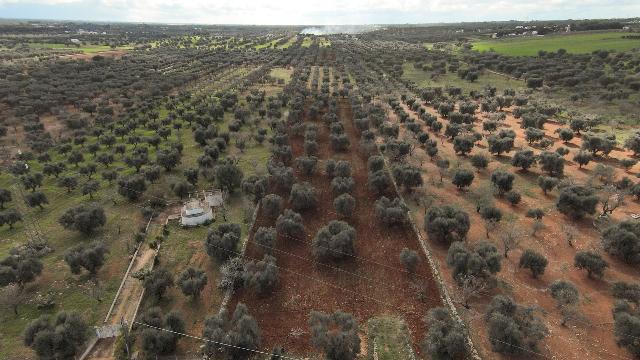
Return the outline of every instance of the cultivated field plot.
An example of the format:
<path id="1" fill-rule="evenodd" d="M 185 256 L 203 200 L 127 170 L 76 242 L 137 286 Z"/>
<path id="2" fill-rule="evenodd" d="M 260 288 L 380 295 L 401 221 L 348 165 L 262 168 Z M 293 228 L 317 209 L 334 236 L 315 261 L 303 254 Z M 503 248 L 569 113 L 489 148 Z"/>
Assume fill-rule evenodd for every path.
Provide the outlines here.
<path id="1" fill-rule="evenodd" d="M 623 38 L 632 34 L 625 32 L 596 32 L 594 33 L 582 33 L 554 34 L 537 37 L 531 37 L 495 40 L 479 41 L 472 43 L 474 49 L 482 52 L 487 51 L 494 51 L 501 54 L 512 56 L 537 56 L 539 51 L 555 52 L 560 49 L 565 49 L 567 52 L 577 54 L 590 53 L 597 50 L 625 51 L 640 48 L 640 39 L 634 38 Z"/>
<path id="2" fill-rule="evenodd" d="M 258 297 L 248 289 L 239 290 L 229 308 L 233 310 L 235 301 L 247 304 L 256 318 L 263 334 L 264 344 L 269 348 L 278 345 L 284 346 L 290 353 L 303 355 L 312 352 L 308 330 L 309 313 L 314 310 L 330 313 L 339 310 L 352 313 L 361 324 L 378 317 L 396 316 L 404 320 L 408 326 L 414 351 L 419 351 L 419 340 L 425 329 L 423 318 L 428 309 L 441 305 L 440 296 L 424 255 L 416 272 L 412 277 L 405 271 L 399 260 L 400 251 L 406 247 L 420 252 L 418 240 L 410 227 L 387 227 L 375 219 L 374 203 L 378 197 L 367 189 L 367 161 L 356 150 L 359 137 L 357 131 L 353 126 L 350 105 L 345 100 L 339 103 L 339 119 L 343 123 L 352 145 L 348 152 L 334 152 L 329 148 L 328 129 L 315 118 L 307 116 L 305 123 L 314 123 L 318 125 L 319 160 L 324 161 L 330 158 L 346 160 L 352 164 L 356 186 L 353 193 L 357 203 L 353 218 L 346 220 L 356 229 L 355 256 L 341 262 L 319 261 L 313 258 L 311 251 L 311 242 L 317 231 L 331 221 L 339 219 L 334 209 L 330 178 L 322 173 L 308 177 L 296 172 L 296 180 L 310 182 L 318 191 L 318 204 L 316 208 L 301 212 L 304 218 L 305 234 L 299 238 L 280 236 L 273 254 L 277 259 L 280 277 L 280 286 L 268 297 Z M 260 260 L 263 252 L 255 242 L 252 233 L 247 241 L 246 260 Z M 303 139 L 299 136 L 292 136 L 291 141 L 294 157 L 303 155 Z M 254 227 L 275 226 L 261 211 Z M 365 348 L 368 335 L 364 333 L 361 336 Z M 388 192 L 388 198 L 395 195 Z"/>

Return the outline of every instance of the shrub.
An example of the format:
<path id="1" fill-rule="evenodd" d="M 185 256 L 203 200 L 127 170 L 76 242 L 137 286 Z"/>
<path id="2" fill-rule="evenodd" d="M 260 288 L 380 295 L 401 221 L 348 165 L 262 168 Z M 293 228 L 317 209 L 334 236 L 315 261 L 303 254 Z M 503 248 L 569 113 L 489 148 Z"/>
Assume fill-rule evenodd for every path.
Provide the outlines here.
<path id="1" fill-rule="evenodd" d="M 312 243 L 312 252 L 315 257 L 324 258 L 341 259 L 355 254 L 354 242 L 356 237 L 356 233 L 355 229 L 345 222 L 333 220 L 327 225 L 321 228 L 318 232 Z"/>
<path id="2" fill-rule="evenodd" d="M 446 205 L 444 206 L 435 206 L 430 208 L 426 213 L 424 226 L 427 233 L 432 240 L 442 242 L 450 243 L 454 241 L 459 241 L 464 240 L 470 227 L 470 222 L 468 214 L 461 210 Z"/>
<path id="3" fill-rule="evenodd" d="M 286 209 L 283 214 L 278 217 L 276 223 L 277 232 L 286 236 L 295 237 L 301 237 L 304 233 L 305 228 L 304 227 L 302 217 L 301 215 L 289 209 Z"/>
<path id="4" fill-rule="evenodd" d="M 297 183 L 293 185 L 290 194 L 290 202 L 293 209 L 297 211 L 306 210 L 314 208 L 317 206 L 317 193 L 315 189 L 311 184 L 307 182 Z"/>
<path id="5" fill-rule="evenodd" d="M 568 305 L 577 303 L 579 299 L 579 293 L 577 289 L 574 284 L 569 281 L 563 280 L 556 280 L 550 285 L 549 289 L 552 297 L 561 305 Z"/>
<path id="6" fill-rule="evenodd" d="M 215 258 L 220 261 L 224 261 L 237 255 L 237 246 L 240 240 L 241 232 L 240 225 L 231 223 L 222 223 L 216 228 L 209 231 L 205 240 L 205 249 L 208 255 Z"/>
<path id="7" fill-rule="evenodd" d="M 533 278 L 537 278 L 544 273 L 545 270 L 548 263 L 548 260 L 542 255 L 530 249 L 528 249 L 521 255 L 519 263 L 519 267 L 524 268 L 530 269 L 532 273 Z"/>

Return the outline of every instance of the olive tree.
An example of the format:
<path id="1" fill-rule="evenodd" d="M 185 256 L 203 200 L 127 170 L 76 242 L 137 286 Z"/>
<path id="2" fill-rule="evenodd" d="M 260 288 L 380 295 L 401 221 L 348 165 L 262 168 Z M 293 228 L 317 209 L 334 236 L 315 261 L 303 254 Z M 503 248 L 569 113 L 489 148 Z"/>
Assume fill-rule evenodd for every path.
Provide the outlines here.
<path id="1" fill-rule="evenodd" d="M 346 257 L 353 256 L 355 253 L 354 243 L 356 238 L 356 230 L 345 222 L 333 220 L 319 230 L 312 242 L 312 252 L 315 257 L 320 258 L 343 259 Z"/>
<path id="2" fill-rule="evenodd" d="M 426 213 L 424 227 L 428 235 L 432 240 L 442 242 L 449 243 L 456 241 L 464 240 L 470 228 L 470 220 L 468 214 L 462 210 L 446 205 L 444 206 L 435 206 L 430 208 Z"/>
<path id="3" fill-rule="evenodd" d="M 452 317 L 447 308 L 443 307 L 438 307 L 429 310 L 425 320 L 428 325 L 428 330 L 422 344 L 422 350 L 434 360 L 447 360 L 461 358 L 466 358 L 469 352 L 469 346 L 466 341 L 466 335 L 464 327 Z"/>
<path id="4" fill-rule="evenodd" d="M 556 208 L 562 213 L 574 219 L 580 219 L 587 215 L 593 214 L 595 212 L 595 208 L 599 201 L 598 197 L 595 193 L 594 189 L 590 187 L 579 185 L 570 185 L 562 189 L 556 203 Z"/>
<path id="5" fill-rule="evenodd" d="M 84 320 L 76 313 L 59 312 L 53 319 L 47 315 L 43 315 L 36 319 L 31 321 L 25 328 L 23 335 L 23 340 L 25 345 L 31 348 L 40 359 L 67 359 L 74 358 L 82 352 L 82 347 L 89 337 L 90 329 Z"/>
<path id="6" fill-rule="evenodd" d="M 238 252 L 237 247 L 240 240 L 241 232 L 240 224 L 224 223 L 215 228 L 210 230 L 205 239 L 205 249 L 208 255 L 215 258 L 220 261 L 224 261 L 234 256 Z"/>
<path id="7" fill-rule="evenodd" d="M 106 216 L 103 208 L 96 205 L 79 205 L 79 206 L 69 209 L 59 218 L 59 223 L 66 229 L 79 231 L 86 235 L 92 234 L 96 229 L 105 225 L 106 223 Z"/>
<path id="8" fill-rule="evenodd" d="M 517 303 L 510 297 L 502 295 L 496 295 L 488 306 L 485 318 L 488 328 L 489 340 L 492 346 L 493 351 L 504 354 L 514 354 L 519 355 L 537 351 L 537 345 L 548 334 L 548 330 L 541 319 L 535 315 L 533 309 L 523 306 Z"/>
<path id="9" fill-rule="evenodd" d="M 254 260 L 246 262 L 244 266 L 243 276 L 244 286 L 254 289 L 255 292 L 259 294 L 265 294 L 272 291 L 277 286 L 279 278 L 278 272 L 278 268 L 276 265 L 276 258 L 267 254 L 266 254 L 262 260 L 258 261 L 254 261 Z"/>
<path id="10" fill-rule="evenodd" d="M 588 277 L 591 278 L 596 277 L 601 279 L 604 275 L 604 270 L 609 266 L 607 262 L 598 254 L 592 251 L 580 251 L 575 254 L 574 260 L 574 267 L 575 267 L 581 270 L 587 270 Z"/>
<path id="11" fill-rule="evenodd" d="M 611 255 L 617 257 L 630 264 L 636 264 L 640 262 L 640 222 L 629 220 L 625 220 L 604 230 L 601 235 L 601 243 L 605 251 Z"/>
<path id="12" fill-rule="evenodd" d="M 548 263 L 548 261 L 542 254 L 530 249 L 526 249 L 523 253 L 520 258 L 519 263 L 519 268 L 525 268 L 530 269 L 532 274 L 533 278 L 537 278 L 544 273 L 545 270 Z"/>
<path id="13" fill-rule="evenodd" d="M 391 200 L 383 196 L 375 202 L 375 211 L 376 217 L 382 221 L 382 223 L 388 226 L 399 224 L 404 224 L 408 219 L 408 207 L 401 198 L 397 197 Z"/>
<path id="14" fill-rule="evenodd" d="M 316 207 L 318 202 L 316 189 L 308 182 L 304 182 L 302 183 L 297 183 L 292 186 L 290 194 L 290 202 L 293 209 L 297 211 L 306 210 L 311 209 Z"/>
<path id="15" fill-rule="evenodd" d="M 300 237 L 304 235 L 305 228 L 303 224 L 303 220 L 301 215 L 287 208 L 277 219 L 276 224 L 276 228 L 278 233 L 290 237 Z"/>
<path id="16" fill-rule="evenodd" d="M 194 299 L 198 298 L 200 294 L 208 282 L 208 278 L 205 272 L 199 269 L 196 269 L 192 267 L 188 267 L 179 275 L 176 282 L 185 296 L 190 296 Z"/>
<path id="17" fill-rule="evenodd" d="M 312 311 L 310 315 L 311 341 L 314 347 L 323 351 L 328 360 L 355 360 L 360 352 L 361 349 L 358 324 L 354 317 L 350 314 L 338 311 L 331 314 L 327 314 L 320 312 Z"/>
<path id="18" fill-rule="evenodd" d="M 354 197 L 346 193 L 345 193 L 338 196 L 334 199 L 333 204 L 337 214 L 343 217 L 348 218 L 352 215 L 355 208 L 356 202 Z"/>

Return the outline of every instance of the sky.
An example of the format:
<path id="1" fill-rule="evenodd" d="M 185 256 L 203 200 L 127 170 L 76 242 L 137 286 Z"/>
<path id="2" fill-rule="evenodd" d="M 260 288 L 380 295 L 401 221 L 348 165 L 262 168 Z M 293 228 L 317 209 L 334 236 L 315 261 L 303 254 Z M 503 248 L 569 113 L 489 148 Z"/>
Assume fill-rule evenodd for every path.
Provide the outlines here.
<path id="1" fill-rule="evenodd" d="M 640 0 L 476 0 L 472 1 L 454 0 L 243 0 L 236 1 L 230 0 L 0 0 L 0 18 L 75 20 L 129 22 L 215 24 L 300 25 L 388 24 L 456 22 L 508 20 L 532 20 L 640 17 Z"/>

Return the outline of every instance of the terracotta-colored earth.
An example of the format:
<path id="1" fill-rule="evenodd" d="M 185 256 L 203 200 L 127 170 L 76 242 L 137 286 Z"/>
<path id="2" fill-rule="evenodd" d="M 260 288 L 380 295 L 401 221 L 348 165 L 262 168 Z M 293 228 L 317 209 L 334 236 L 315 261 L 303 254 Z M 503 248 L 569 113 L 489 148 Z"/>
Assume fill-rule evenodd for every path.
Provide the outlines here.
<path id="1" fill-rule="evenodd" d="M 248 289 L 237 291 L 227 309 L 232 312 L 238 302 L 245 303 L 257 320 L 263 336 L 263 348 L 269 350 L 276 345 L 284 346 L 288 353 L 304 355 L 317 351 L 311 347 L 308 322 L 310 311 L 332 312 L 339 310 L 354 314 L 363 330 L 368 319 L 379 316 L 394 315 L 404 319 L 410 331 L 414 350 L 418 352 L 418 344 L 425 332 L 423 318 L 429 309 L 442 305 L 437 288 L 426 260 L 420 249 L 417 237 L 409 227 L 385 227 L 376 220 L 374 212 L 374 203 L 378 197 L 366 188 L 367 177 L 366 158 L 357 153 L 359 134 L 352 124 L 351 106 L 342 99 L 339 104 L 339 116 L 351 141 L 350 150 L 344 153 L 335 153 L 330 148 L 327 128 L 322 122 L 307 117 L 305 121 L 318 123 L 319 160 L 344 159 L 351 161 L 356 187 L 352 194 L 356 199 L 356 209 L 353 218 L 347 221 L 358 231 L 355 246 L 357 257 L 339 262 L 321 262 L 313 258 L 311 251 L 311 242 L 318 230 L 332 220 L 338 219 L 333 207 L 334 196 L 330 187 L 330 178 L 321 172 L 308 178 L 297 172 L 298 181 L 308 181 L 317 189 L 319 202 L 317 208 L 302 213 L 307 234 L 301 239 L 281 237 L 273 254 L 277 259 L 281 283 L 271 295 L 260 297 Z M 405 272 L 399 260 L 399 252 L 405 247 L 415 250 L 421 255 L 422 262 L 416 274 L 412 278 Z M 261 259 L 263 255 L 250 234 L 245 259 Z M 303 155 L 303 140 L 301 136 L 290 136 L 294 158 Z M 254 227 L 274 226 L 274 221 L 269 220 L 260 212 Z M 424 295 L 419 298 L 419 291 Z"/>
<path id="2" fill-rule="evenodd" d="M 499 157 L 489 155 L 491 161 L 488 168 L 477 173 L 469 192 L 488 185 L 491 172 L 499 167 L 516 174 L 514 189 L 522 194 L 522 202 L 515 206 L 509 205 L 504 199 L 496 198 L 495 205 L 501 209 L 506 216 L 516 216 L 516 226 L 526 234 L 518 248 L 510 252 L 508 258 L 504 260 L 498 278 L 508 285 L 472 302 L 470 311 L 458 306 L 463 316 L 471 325 L 470 333 L 483 358 L 507 358 L 491 351 L 483 315 L 486 306 L 494 294 L 503 293 L 512 296 L 519 303 L 541 308 L 540 315 L 549 329 L 549 334 L 536 353 L 525 353 L 524 358 L 583 359 L 628 359 L 633 358 L 625 349 L 617 346 L 614 335 L 611 311 L 614 301 L 608 290 L 614 281 L 635 282 L 638 276 L 638 269 L 621 262 L 601 250 L 599 233 L 593 222 L 598 213 L 579 222 L 571 221 L 554 208 L 558 193 L 556 189 L 545 196 L 536 184 L 537 177 L 543 173 L 539 167 L 533 167 L 527 172 L 520 171 L 510 165 L 511 157 L 517 150 L 529 147 L 524 139 L 524 130 L 520 128 L 519 120 L 513 117 L 510 109 L 505 109 L 507 116 L 504 126 L 515 131 L 517 135 L 514 150 Z M 441 185 L 438 168 L 421 149 L 416 149 L 408 162 L 422 167 L 425 189 L 415 195 L 416 200 L 426 195 L 437 204 L 453 204 L 463 209 L 470 215 L 472 226 L 467 238 L 470 245 L 486 238 L 484 222 L 476 211 L 467 191 L 459 191 L 447 177 Z M 575 151 L 579 150 L 581 142 L 579 135 L 567 144 L 563 144 L 554 132 L 561 124 L 550 122 L 545 125 L 546 137 L 554 141 L 550 151 L 562 146 L 568 147 L 572 153 L 565 156 L 564 177 L 573 179 L 580 183 L 587 181 L 597 163 L 614 166 L 617 180 L 623 176 L 636 177 L 632 169 L 628 174 L 618 163 L 618 159 L 632 157 L 629 152 L 617 148 L 606 158 L 599 157 L 581 169 L 571 160 Z M 577 286 L 581 294 L 580 319 L 569 321 L 565 326 L 561 325 L 562 317 L 547 288 L 556 279 L 568 279 Z M 573 268 L 573 259 L 576 252 L 582 250 L 596 250 L 610 265 L 602 280 L 588 279 L 586 272 Z M 452 142 L 430 131 L 413 111 L 403 104 L 403 109 L 421 124 L 425 132 L 438 141 L 439 156 L 449 159 L 453 168 L 457 165 L 473 169 L 468 161 L 468 156 L 455 155 Z M 545 255 L 550 262 L 540 279 L 533 279 L 529 271 L 518 267 L 519 256 L 526 249 L 533 249 Z M 612 222 L 630 219 L 630 215 L 640 213 L 640 207 L 635 199 L 627 197 L 623 205 L 610 216 Z M 543 220 L 545 227 L 535 236 L 531 236 L 532 220 L 524 216 L 529 208 L 543 208 L 546 214 Z M 459 297 L 459 291 L 452 279 L 451 272 L 442 265 L 443 276 L 451 292 Z M 441 264 L 445 264 L 447 246 L 432 243 L 434 254 Z M 569 245 L 563 229 L 563 225 L 571 225 L 577 230 L 573 248 Z M 414 214 L 419 225 L 423 223 L 424 207 L 413 202 Z M 490 233 L 490 239 L 500 250 L 499 229 Z M 470 153 L 487 152 L 485 139 Z M 425 107 L 429 113 L 434 114 L 446 125 L 448 121 L 439 116 L 433 108 Z M 402 125 L 400 138 L 413 137 Z M 389 110 L 389 118 L 393 121 L 399 121 L 393 111 Z M 476 131 L 481 131 L 481 118 L 475 124 Z M 536 154 L 540 149 L 531 148 Z"/>

